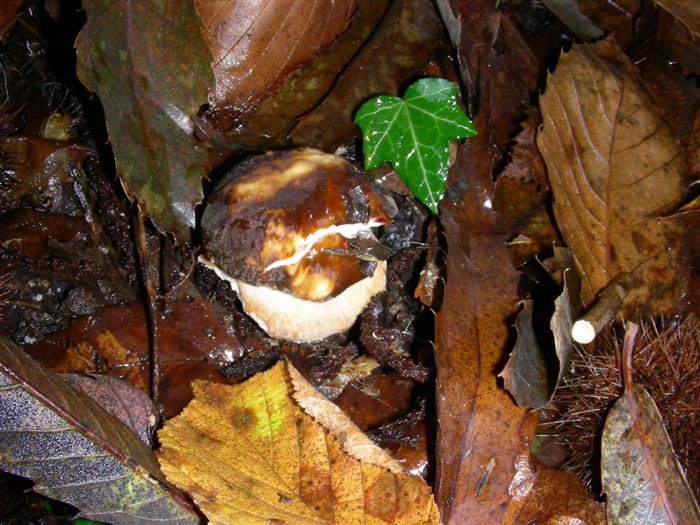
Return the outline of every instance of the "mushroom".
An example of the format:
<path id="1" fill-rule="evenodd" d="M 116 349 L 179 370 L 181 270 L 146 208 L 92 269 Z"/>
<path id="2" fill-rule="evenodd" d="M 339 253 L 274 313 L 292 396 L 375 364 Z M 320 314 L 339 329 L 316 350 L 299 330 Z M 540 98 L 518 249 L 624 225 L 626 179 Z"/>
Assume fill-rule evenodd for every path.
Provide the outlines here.
<path id="1" fill-rule="evenodd" d="M 313 341 L 348 330 L 373 296 L 385 289 L 386 251 L 376 240 L 372 228 L 387 224 L 395 213 L 395 205 L 370 178 L 341 158 L 308 147 L 280 152 L 272 152 L 252 158 L 230 171 L 215 188 L 205 207 L 202 218 L 203 254 L 200 261 L 229 283 L 239 296 L 245 311 L 272 337 L 297 341 Z"/>

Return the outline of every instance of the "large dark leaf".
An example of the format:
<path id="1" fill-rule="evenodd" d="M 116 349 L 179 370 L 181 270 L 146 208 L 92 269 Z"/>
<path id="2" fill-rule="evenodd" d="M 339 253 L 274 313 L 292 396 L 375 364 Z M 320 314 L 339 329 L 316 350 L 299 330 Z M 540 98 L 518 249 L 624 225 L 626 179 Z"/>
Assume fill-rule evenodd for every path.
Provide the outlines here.
<path id="1" fill-rule="evenodd" d="M 84 395 L 80 395 L 54 374 L 47 371 L 20 349 L 5 339 L 0 337 L 0 467 L 9 472 L 30 478 L 36 483 L 35 490 L 49 497 L 67 502 L 78 507 L 87 518 L 118 524 L 134 524 L 147 523 L 172 524 L 199 523 L 196 513 L 161 482 L 163 478 L 152 451 L 126 426 Z"/>
<path id="2" fill-rule="evenodd" d="M 86 86 L 97 93 L 104 107 L 107 127 L 116 159 L 118 174 L 129 195 L 135 197 L 144 211 L 161 229 L 174 232 L 180 238 L 187 239 L 195 222 L 194 208 L 202 199 L 201 177 L 208 174 L 206 149 L 194 138 L 191 118 L 206 101 L 213 79 L 209 51 L 200 35 L 201 22 L 189 0 L 170 2 L 162 0 L 143 2 L 89 0 L 82 3 L 88 19 L 76 42 L 78 57 L 78 75 Z"/>

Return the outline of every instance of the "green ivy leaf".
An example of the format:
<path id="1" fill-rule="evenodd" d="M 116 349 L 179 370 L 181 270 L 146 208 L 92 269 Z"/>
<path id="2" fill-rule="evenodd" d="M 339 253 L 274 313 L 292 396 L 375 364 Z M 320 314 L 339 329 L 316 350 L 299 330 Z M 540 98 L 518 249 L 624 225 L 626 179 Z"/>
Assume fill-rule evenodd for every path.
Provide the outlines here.
<path id="1" fill-rule="evenodd" d="M 448 140 L 473 136 L 476 132 L 470 120 L 458 105 L 456 97 L 457 86 L 447 80 L 436 78 L 426 78 L 417 81 L 406 89 L 403 99 L 388 95 L 378 96 L 364 103 L 356 113 L 354 121 L 362 130 L 364 139 L 363 148 L 366 169 L 371 169 L 386 161 L 391 162 L 397 172 L 414 194 L 434 212 L 438 212 L 437 204 L 444 194 L 448 168 Z"/>

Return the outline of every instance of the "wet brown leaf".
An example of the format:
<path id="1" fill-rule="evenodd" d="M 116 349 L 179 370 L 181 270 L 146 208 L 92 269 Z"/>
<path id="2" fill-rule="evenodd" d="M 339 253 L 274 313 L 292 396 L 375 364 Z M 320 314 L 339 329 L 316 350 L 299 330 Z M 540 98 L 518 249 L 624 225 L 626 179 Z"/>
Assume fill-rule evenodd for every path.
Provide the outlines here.
<path id="1" fill-rule="evenodd" d="M 116 160 L 117 172 L 129 196 L 135 198 L 144 212 L 160 229 L 172 232 L 180 239 L 188 240 L 195 223 L 194 207 L 202 200 L 201 178 L 209 174 L 207 149 L 193 137 L 192 117 L 206 101 L 213 78 L 210 64 L 211 56 L 200 35 L 201 23 L 190 1 L 168 2 L 161 1 L 141 2 L 90 0 L 81 4 L 88 18 L 76 41 L 78 78 L 91 90 L 97 93 L 104 108 L 107 128 Z"/>
<path id="2" fill-rule="evenodd" d="M 15 21 L 17 18 L 17 11 L 23 2 L 23 0 L 7 0 L 0 5 L 0 39 L 4 34 Z"/>
<path id="3" fill-rule="evenodd" d="M 611 409 L 606 419 L 602 437 L 602 457 L 601 464 L 603 489 L 607 496 L 607 506 L 608 522 L 612 524 L 637 522 L 644 523 L 700 523 L 700 510 L 687 482 L 672 446 L 657 407 L 648 392 L 643 387 L 632 380 L 632 354 L 638 326 L 628 322 L 623 349 L 623 372 L 625 388 L 623 394 Z"/>
<path id="4" fill-rule="evenodd" d="M 442 307 L 436 319 L 437 404 L 439 430 L 436 496 L 445 523 L 498 523 L 510 498 L 508 488 L 516 472 L 514 465 L 518 456 L 528 448 L 527 440 L 534 427 L 534 422 L 497 383 L 496 371 L 504 356 L 509 340 L 508 320 L 517 310 L 517 273 L 512 265 L 504 237 L 495 233 L 495 217 L 490 204 L 493 190 L 487 140 L 478 141 L 487 118 L 485 113 L 480 113 L 474 121 L 479 135 L 461 148 L 453 169 L 470 176 L 468 190 L 457 206 L 443 199 L 441 217 L 447 241 L 447 280 Z M 496 457 L 494 468 L 486 475 L 485 466 Z"/>
<path id="5" fill-rule="evenodd" d="M 700 36 L 700 11 L 695 0 L 654 0 L 655 3 L 670 13 L 691 31 L 696 37 Z"/>
<path id="6" fill-rule="evenodd" d="M 317 108 L 303 117 L 290 133 L 291 140 L 298 145 L 312 145 L 320 149 L 327 150 L 358 131 L 352 118 L 360 103 L 373 96 L 389 93 L 397 93 L 406 79 L 413 77 L 427 61 L 433 51 L 442 32 L 442 24 L 433 4 L 425 0 L 394 0 L 379 24 L 357 55 L 337 79 L 332 89 Z M 373 11 L 378 9 L 372 4 Z"/>
<path id="7" fill-rule="evenodd" d="M 423 524 L 439 522 L 437 509 L 427 486 L 421 479 L 400 473 L 401 467 L 394 473 L 367 461 L 359 461 L 344 453 L 335 437 L 328 433 L 296 404 L 292 396 L 294 390 L 285 363 L 278 363 L 269 371 L 257 374 L 243 384 L 228 386 L 198 381 L 194 383 L 195 398 L 180 416 L 166 423 L 158 435 L 162 445 L 160 460 L 167 477 L 191 495 L 212 523 L 339 523 L 371 523 Z"/>
<path id="8" fill-rule="evenodd" d="M 468 90 L 469 107 L 478 135 L 464 142 L 449 173 L 447 195 L 441 206 L 441 219 L 447 240 L 446 283 L 442 307 L 436 319 L 437 410 L 438 426 L 436 496 L 445 523 L 499 523 L 510 497 L 508 489 L 516 472 L 515 461 L 526 449 L 535 423 L 498 384 L 496 374 L 504 359 L 509 343 L 509 323 L 517 308 L 516 292 L 518 276 L 512 265 L 504 237 L 498 234 L 492 205 L 494 188 L 492 176 L 520 117 L 522 104 L 536 88 L 536 60 L 506 12 L 493 10 L 493 3 L 486 1 L 469 3 L 442 0 L 437 3 L 450 37 L 457 49 L 461 75 Z M 503 45 L 498 52 L 491 45 L 498 40 Z"/>
<path id="9" fill-rule="evenodd" d="M 540 102 L 544 125 L 536 140 L 546 162 L 554 197 L 554 212 L 563 237 L 574 253 L 576 264 L 582 278 L 582 297 L 586 305 L 619 272 L 634 272 L 639 287 L 629 295 L 626 308 L 658 313 L 673 310 L 683 293 L 686 273 L 682 249 L 683 229 L 677 221 L 656 219 L 663 213 L 673 208 L 683 196 L 683 180 L 678 141 L 672 136 L 652 98 L 642 84 L 633 66 L 613 41 L 607 39 L 594 44 L 575 45 L 570 52 L 562 56 L 555 72 L 548 76 L 546 90 Z"/>
<path id="10" fill-rule="evenodd" d="M 554 355 L 550 356 L 549 341 L 541 341 L 533 324 L 533 310 L 536 306 L 533 300 L 523 300 L 523 310 L 518 314 L 515 325 L 518 335 L 514 350 L 499 377 L 504 379 L 504 387 L 509 390 L 520 406 L 532 408 L 543 408 L 550 402 L 569 367 L 572 350 L 571 328 L 574 320 L 574 309 L 571 298 L 571 269 L 562 272 L 563 290 L 554 301 L 554 312 L 551 317 L 549 325 L 553 339 Z"/>
<path id="11" fill-rule="evenodd" d="M 204 36 L 212 51 L 216 85 L 211 107 L 204 116 L 228 142 L 259 148 L 280 147 L 286 143 L 286 134 L 300 116 L 312 109 L 329 90 L 335 78 L 376 26 L 390 1 L 381 0 L 372 4 L 355 0 L 344 0 L 332 3 L 283 0 L 243 2 L 199 0 L 195 4 L 205 26 Z"/>
<path id="12" fill-rule="evenodd" d="M 281 0 L 240 2 L 229 0 L 194 0 L 195 7 L 204 25 L 203 35 L 212 55 L 212 68 L 215 76 L 214 107 L 233 107 L 241 111 L 248 110 L 280 82 L 283 76 L 309 61 L 325 46 L 334 40 L 348 28 L 357 6 L 357 0 L 343 0 L 339 2 L 309 2 L 298 0 Z"/>
<path id="13" fill-rule="evenodd" d="M 143 390 L 148 392 L 148 336 L 145 313 L 141 304 L 110 307 L 74 321 L 68 330 L 53 335 L 30 350 L 31 355 L 53 371 L 63 373 L 100 373 L 120 378 Z M 243 353 L 240 342 L 219 323 L 207 302 L 196 300 L 192 302 L 173 302 L 171 315 L 159 321 L 159 336 L 161 367 L 160 393 L 166 417 L 176 415 L 191 398 L 190 381 L 195 378 L 218 378 L 223 381 L 218 371 Z"/>
<path id="14" fill-rule="evenodd" d="M 508 525 L 534 523 L 541 525 L 606 525 L 605 509 L 583 485 L 572 471 L 537 467 L 529 464 L 529 460 L 523 457 L 519 463 L 520 484 L 513 484 L 514 497 L 509 507 L 503 522 Z"/>

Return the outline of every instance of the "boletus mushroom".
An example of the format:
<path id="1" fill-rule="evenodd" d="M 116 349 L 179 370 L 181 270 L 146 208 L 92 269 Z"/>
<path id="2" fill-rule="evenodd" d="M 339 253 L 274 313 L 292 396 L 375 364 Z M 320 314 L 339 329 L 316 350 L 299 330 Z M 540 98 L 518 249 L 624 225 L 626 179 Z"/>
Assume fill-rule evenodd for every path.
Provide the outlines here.
<path id="1" fill-rule="evenodd" d="M 239 296 L 245 311 L 272 337 L 297 341 L 313 341 L 348 330 L 373 296 L 384 290 L 387 250 L 378 243 L 372 229 L 387 224 L 395 213 L 393 201 L 367 176 L 343 159 L 312 149 L 304 148 L 280 152 L 273 152 L 251 158 L 229 172 L 215 188 L 205 207 L 202 219 L 203 255 L 199 260 L 230 283 Z"/>

